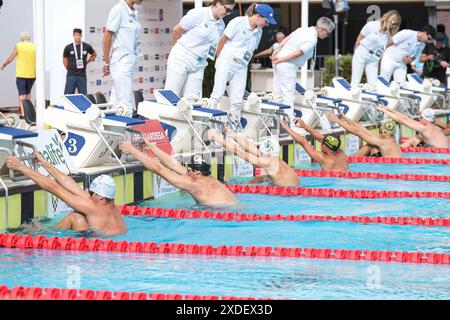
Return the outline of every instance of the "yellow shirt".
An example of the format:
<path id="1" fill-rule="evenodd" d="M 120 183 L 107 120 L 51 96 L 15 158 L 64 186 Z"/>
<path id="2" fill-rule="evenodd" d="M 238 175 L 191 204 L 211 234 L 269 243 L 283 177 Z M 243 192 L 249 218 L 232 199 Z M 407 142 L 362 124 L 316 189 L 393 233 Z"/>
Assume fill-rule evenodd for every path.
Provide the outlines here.
<path id="1" fill-rule="evenodd" d="M 32 79 L 36 78 L 36 48 L 34 44 L 30 42 L 21 42 L 16 44 L 16 48 L 18 53 L 17 57 L 16 66 L 16 78 L 23 78 Z"/>

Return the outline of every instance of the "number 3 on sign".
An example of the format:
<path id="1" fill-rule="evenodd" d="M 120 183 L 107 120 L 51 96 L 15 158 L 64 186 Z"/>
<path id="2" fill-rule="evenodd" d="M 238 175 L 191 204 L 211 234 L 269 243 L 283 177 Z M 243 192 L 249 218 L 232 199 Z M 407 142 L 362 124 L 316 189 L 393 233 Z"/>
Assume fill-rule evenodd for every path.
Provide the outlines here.
<path id="1" fill-rule="evenodd" d="M 72 154 L 77 153 L 78 150 L 77 145 L 77 140 L 73 138 L 71 139 L 69 139 L 69 147 L 67 148 L 69 153 Z"/>

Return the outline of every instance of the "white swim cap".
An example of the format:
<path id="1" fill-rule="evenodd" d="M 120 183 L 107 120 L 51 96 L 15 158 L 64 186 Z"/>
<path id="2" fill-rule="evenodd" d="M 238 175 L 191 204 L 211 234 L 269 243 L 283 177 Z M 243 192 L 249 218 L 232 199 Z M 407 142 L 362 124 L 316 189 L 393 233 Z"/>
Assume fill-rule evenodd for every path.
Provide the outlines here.
<path id="1" fill-rule="evenodd" d="M 432 109 L 429 108 L 422 111 L 421 116 L 425 119 L 431 122 L 434 122 L 435 120 L 435 111 Z"/>
<path id="2" fill-rule="evenodd" d="M 280 146 L 278 142 L 275 138 L 271 137 L 273 138 L 268 138 L 264 140 L 260 146 L 259 150 L 264 154 L 274 156 L 279 156 L 280 152 Z"/>
<path id="3" fill-rule="evenodd" d="M 116 185 L 112 177 L 108 175 L 103 174 L 92 181 L 92 182 L 89 189 L 99 195 L 108 199 L 114 199 L 116 190 Z"/>

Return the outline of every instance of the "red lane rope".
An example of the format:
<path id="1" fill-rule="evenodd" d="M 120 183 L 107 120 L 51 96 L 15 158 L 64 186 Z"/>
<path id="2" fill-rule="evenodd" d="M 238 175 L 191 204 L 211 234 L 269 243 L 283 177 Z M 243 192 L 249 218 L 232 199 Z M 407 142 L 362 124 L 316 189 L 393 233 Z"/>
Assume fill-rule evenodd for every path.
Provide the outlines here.
<path id="1" fill-rule="evenodd" d="M 188 294 L 184 295 L 180 294 L 147 293 L 137 292 L 119 292 L 100 290 L 84 290 L 70 289 L 50 288 L 17 286 L 10 289 L 4 285 L 0 285 L 0 300 L 271 300 L 267 298 L 258 299 L 253 297 L 215 296 L 214 295 L 208 296 L 196 295 Z"/>
<path id="2" fill-rule="evenodd" d="M 435 198 L 450 199 L 450 192 L 413 191 L 394 191 L 356 190 L 342 190 L 338 189 L 316 188 L 287 187 L 273 186 L 244 185 L 225 185 L 232 193 L 241 193 L 256 194 L 280 196 L 298 196 L 343 198 L 366 199 L 397 198 Z"/>
<path id="3" fill-rule="evenodd" d="M 11 248 L 30 249 L 53 250 L 102 252 L 117 252 L 163 254 L 200 255 L 216 256 L 267 257 L 294 258 L 328 259 L 339 260 L 354 260 L 408 263 L 441 264 L 450 265 L 450 254 L 444 253 L 438 253 L 362 250 L 355 250 L 316 248 L 294 248 L 282 247 L 234 246 L 218 245 L 220 246 L 174 243 L 160 243 L 150 242 L 146 243 L 95 239 L 51 237 L 9 234 L 0 234 L 0 247 Z"/>
<path id="4" fill-rule="evenodd" d="M 450 154 L 450 149 L 448 148 L 436 148 L 416 147 L 408 147 L 406 148 L 401 148 L 401 152 L 406 153 L 433 153 L 446 154 Z"/>
<path id="5" fill-rule="evenodd" d="M 178 209 L 170 209 L 130 206 L 119 206 L 118 208 L 123 216 L 143 216 L 159 218 L 188 219 L 206 219 L 228 221 L 290 221 L 294 222 L 307 221 L 320 221 L 343 222 L 349 222 L 367 224 L 407 225 L 424 226 L 429 226 L 450 227 L 450 219 L 442 218 L 402 217 L 378 217 L 356 216 L 329 216 L 307 215 L 285 215 L 277 214 L 273 215 L 263 214 L 251 214 L 228 212 L 214 212 Z"/>
<path id="6" fill-rule="evenodd" d="M 450 159 L 433 159 L 411 158 L 397 158 L 375 157 L 353 157 L 348 157 L 349 163 L 366 163 L 389 164 L 416 164 L 421 165 L 425 164 L 442 165 L 450 165 Z"/>
<path id="7" fill-rule="evenodd" d="M 379 179 L 396 180 L 419 181 L 447 182 L 450 182 L 450 176 L 440 175 L 433 175 L 405 174 L 388 174 L 373 172 L 348 172 L 332 171 L 310 170 L 296 170 L 297 175 L 304 177 L 328 177 L 337 178 L 360 179 L 358 178 L 367 179 Z"/>

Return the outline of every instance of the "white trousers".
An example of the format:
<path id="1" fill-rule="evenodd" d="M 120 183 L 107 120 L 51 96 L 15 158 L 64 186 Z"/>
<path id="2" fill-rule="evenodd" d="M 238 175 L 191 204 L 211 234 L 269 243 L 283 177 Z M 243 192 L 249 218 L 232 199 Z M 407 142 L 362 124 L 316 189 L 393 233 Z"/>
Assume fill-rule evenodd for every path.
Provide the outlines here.
<path id="1" fill-rule="evenodd" d="M 114 55 L 112 58 L 110 68 L 111 77 L 113 82 L 112 87 L 109 103 L 116 105 L 120 105 L 126 107 L 126 116 L 132 116 L 133 112 L 133 106 L 132 97 L 133 99 L 132 89 L 134 78 L 135 73 L 137 65 L 137 55 L 128 54 L 123 56 L 119 59 L 114 59 Z"/>
<path id="2" fill-rule="evenodd" d="M 191 100 L 202 98 L 202 87 L 204 74 L 204 70 L 207 65 L 206 59 L 201 60 L 195 55 L 178 43 L 171 49 L 168 60 L 166 81 L 164 89 L 174 91 L 179 96 Z"/>
<path id="3" fill-rule="evenodd" d="M 230 101 L 230 112 L 234 118 L 241 119 L 241 111 L 247 80 L 247 66 L 246 64 L 234 61 L 232 57 L 225 57 L 221 56 L 216 60 L 215 70 L 216 68 L 215 76 L 214 87 L 209 100 L 209 106 L 216 109 L 223 95 L 224 95 L 227 83 L 229 82 L 229 88 L 228 93 Z"/>
<path id="4" fill-rule="evenodd" d="M 361 45 L 359 45 L 355 51 L 352 60 L 352 71 L 351 86 L 357 86 L 361 83 L 361 79 L 364 71 L 365 71 L 368 84 L 374 89 L 376 89 L 379 66 L 379 60 L 372 56 L 367 48 Z"/>
<path id="5" fill-rule="evenodd" d="M 285 105 L 290 106 L 289 114 L 293 119 L 294 112 L 295 90 L 296 89 L 297 73 L 298 66 L 290 62 L 282 62 L 273 66 L 274 77 L 273 78 L 273 91 L 274 101 Z"/>
<path id="6" fill-rule="evenodd" d="M 393 75 L 394 81 L 402 83 L 406 81 L 407 67 L 405 63 L 401 62 L 397 62 L 393 60 L 388 55 L 384 55 L 381 62 L 381 66 L 380 75 L 389 82 L 391 81 L 391 78 Z"/>

